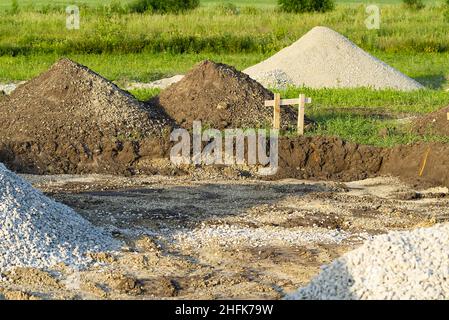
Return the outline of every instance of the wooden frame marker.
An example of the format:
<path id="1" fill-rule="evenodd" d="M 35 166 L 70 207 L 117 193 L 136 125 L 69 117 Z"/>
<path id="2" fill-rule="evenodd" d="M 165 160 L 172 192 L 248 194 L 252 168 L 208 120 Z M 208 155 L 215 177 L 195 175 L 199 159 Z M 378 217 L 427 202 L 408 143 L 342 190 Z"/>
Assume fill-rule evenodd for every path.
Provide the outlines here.
<path id="1" fill-rule="evenodd" d="M 274 100 L 269 100 L 265 101 L 265 107 L 274 107 L 273 111 L 273 129 L 280 129 L 280 122 L 281 118 L 280 114 L 281 110 L 281 106 L 295 105 L 299 106 L 298 110 L 298 114 L 297 131 L 300 136 L 304 135 L 304 125 L 305 109 L 305 105 L 312 102 L 312 98 L 307 98 L 304 94 L 300 94 L 298 99 L 281 99 L 280 93 L 274 93 Z"/>
<path id="2" fill-rule="evenodd" d="M 278 130 L 280 129 L 281 117 L 281 97 L 279 93 L 276 93 L 274 97 L 274 104 L 273 123 L 273 128 Z"/>

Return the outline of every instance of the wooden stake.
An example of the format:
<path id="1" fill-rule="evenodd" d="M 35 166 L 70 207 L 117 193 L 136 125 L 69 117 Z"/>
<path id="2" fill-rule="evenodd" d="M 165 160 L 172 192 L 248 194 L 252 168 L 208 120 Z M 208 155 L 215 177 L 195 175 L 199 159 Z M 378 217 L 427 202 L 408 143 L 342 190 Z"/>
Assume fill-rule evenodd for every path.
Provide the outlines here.
<path id="1" fill-rule="evenodd" d="M 431 149 L 429 146 L 425 154 L 421 168 L 419 174 L 419 175 L 421 178 L 423 174 L 426 167 L 427 162 L 429 154 L 431 150 Z"/>
<path id="2" fill-rule="evenodd" d="M 273 128 L 279 130 L 281 121 L 280 116 L 281 109 L 280 111 L 281 103 L 281 97 L 279 93 L 275 93 L 274 98 L 274 109 L 273 124 Z"/>
<path id="3" fill-rule="evenodd" d="M 305 110 L 306 98 L 304 94 L 300 94 L 299 97 L 299 106 L 298 115 L 297 132 L 299 136 L 305 135 L 304 134 L 304 124 Z"/>

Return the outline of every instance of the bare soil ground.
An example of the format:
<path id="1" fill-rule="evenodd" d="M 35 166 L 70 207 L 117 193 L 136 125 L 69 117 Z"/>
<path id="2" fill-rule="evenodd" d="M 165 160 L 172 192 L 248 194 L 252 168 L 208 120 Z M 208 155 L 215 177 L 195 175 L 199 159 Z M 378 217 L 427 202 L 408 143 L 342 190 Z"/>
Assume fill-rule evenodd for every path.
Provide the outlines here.
<path id="1" fill-rule="evenodd" d="M 393 178 L 383 177 L 348 183 L 330 182 L 314 182 L 290 179 L 272 182 L 247 179 L 202 179 L 192 180 L 191 176 L 173 177 L 151 176 L 127 177 L 93 175 L 83 176 L 60 175 L 56 176 L 26 176 L 35 186 L 54 198 L 72 207 L 87 219 L 112 231 L 115 236 L 125 241 L 127 247 L 117 254 L 97 254 L 94 258 L 98 263 L 87 270 L 77 272 L 64 266 L 58 266 L 51 270 L 20 269 L 1 275 L 0 294 L 7 299 L 217 299 L 241 298 L 277 299 L 305 284 L 319 271 L 319 267 L 360 244 L 365 238 L 394 229 L 408 229 L 448 220 L 449 193 L 446 187 L 417 191 Z"/>

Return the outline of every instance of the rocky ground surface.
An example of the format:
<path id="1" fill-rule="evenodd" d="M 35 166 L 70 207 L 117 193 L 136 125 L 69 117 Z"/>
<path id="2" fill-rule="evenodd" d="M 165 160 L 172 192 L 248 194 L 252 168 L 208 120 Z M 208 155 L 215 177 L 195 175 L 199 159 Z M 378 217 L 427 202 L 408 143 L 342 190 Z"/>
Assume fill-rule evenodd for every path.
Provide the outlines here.
<path id="1" fill-rule="evenodd" d="M 392 178 L 378 178 L 348 183 L 324 182 L 312 182 L 292 179 L 273 182 L 244 179 L 227 180 L 202 178 L 192 181 L 192 177 L 164 177 L 158 176 L 124 177 L 94 175 L 82 176 L 25 176 L 36 187 L 51 197 L 68 205 L 94 224 L 104 227 L 126 243 L 125 249 L 119 254 L 96 254 L 93 258 L 100 262 L 90 269 L 78 272 L 61 265 L 46 271 L 24 267 L 1 274 L 0 295 L 7 299 L 117 299 L 242 298 L 279 299 L 305 285 L 319 272 L 320 266 L 357 247 L 367 238 L 393 230 L 411 229 L 449 220 L 447 210 L 449 195 L 447 188 L 438 188 L 416 191 Z"/>

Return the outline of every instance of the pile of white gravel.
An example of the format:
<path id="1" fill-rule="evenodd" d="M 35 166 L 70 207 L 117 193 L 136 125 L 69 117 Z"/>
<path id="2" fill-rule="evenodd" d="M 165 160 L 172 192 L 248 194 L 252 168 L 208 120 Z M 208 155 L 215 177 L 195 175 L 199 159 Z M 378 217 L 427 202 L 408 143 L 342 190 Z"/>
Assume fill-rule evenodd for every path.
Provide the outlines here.
<path id="1" fill-rule="evenodd" d="M 391 232 L 385 235 L 378 236 L 371 240 L 366 241 L 363 246 L 342 256 L 331 264 L 324 267 L 319 275 L 306 287 L 287 297 L 287 299 L 396 299 L 447 299 L 449 295 L 449 224 L 441 224 L 430 228 L 422 228 L 411 231 L 397 232 Z"/>
<path id="2" fill-rule="evenodd" d="M 120 244 L 110 236 L 84 219 L 74 211 L 68 207 L 50 199 L 35 189 L 27 182 L 7 169 L 0 162 L 0 271 L 10 270 L 15 267 L 32 267 L 46 269 L 62 263 L 74 268 L 81 268 L 90 263 L 92 259 L 85 255 L 90 252 L 97 252 L 114 251 L 120 249 Z"/>
<path id="3" fill-rule="evenodd" d="M 285 79 L 289 79 L 289 85 L 302 86 L 314 88 L 369 87 L 380 89 L 390 88 L 405 91 L 423 88 L 422 85 L 369 54 L 340 34 L 328 28 L 319 26 L 314 28 L 289 47 L 285 48 L 270 58 L 243 71 L 266 87 L 275 87 L 279 82 L 284 86 Z"/>

